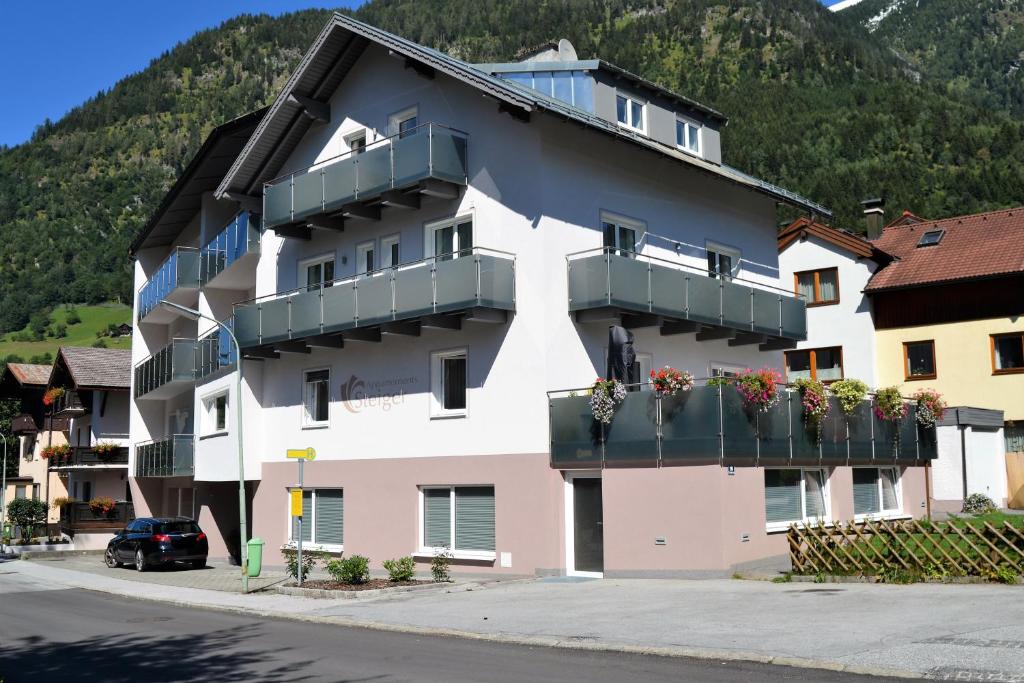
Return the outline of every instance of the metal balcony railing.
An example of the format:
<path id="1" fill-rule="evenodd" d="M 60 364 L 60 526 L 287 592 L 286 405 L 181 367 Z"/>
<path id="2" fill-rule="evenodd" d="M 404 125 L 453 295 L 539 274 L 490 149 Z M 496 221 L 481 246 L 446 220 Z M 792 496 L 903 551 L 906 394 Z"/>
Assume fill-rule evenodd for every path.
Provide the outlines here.
<path id="1" fill-rule="evenodd" d="M 375 199 L 386 191 L 405 188 L 431 178 L 461 185 L 467 185 L 467 156 L 468 138 L 465 133 L 436 123 L 427 123 L 409 131 L 376 141 L 358 151 L 350 152 L 319 163 L 315 166 L 283 176 L 267 183 L 264 188 L 264 225 L 269 228 L 291 224 L 311 216 L 339 211 L 347 204 Z"/>
<path id="2" fill-rule="evenodd" d="M 915 403 L 911 402 L 905 419 L 895 423 L 879 419 L 873 412 L 870 401 L 864 401 L 851 417 L 844 414 L 833 396 L 828 416 L 822 423 L 820 433 L 804 420 L 800 394 L 794 390 L 784 390 L 780 402 L 764 413 L 747 408 L 734 386 L 699 386 L 671 397 L 660 397 L 653 391 L 633 391 L 617 406 L 610 425 L 595 421 L 590 405 L 589 389 L 549 393 L 551 467 L 565 469 L 623 465 L 652 466 L 719 464 L 725 466 L 789 466 L 918 464 L 937 457 L 935 429 L 918 426 Z"/>
<path id="3" fill-rule="evenodd" d="M 167 298 L 179 289 L 197 289 L 200 283 L 200 259 L 199 250 L 193 247 L 175 247 L 154 274 L 138 292 L 138 321 L 142 321 L 159 306 L 161 300 Z"/>
<path id="4" fill-rule="evenodd" d="M 791 291 L 733 277 L 725 277 L 683 264 L 625 250 L 605 247 L 567 255 L 569 308 L 571 312 L 610 307 L 629 312 L 659 315 L 669 319 L 688 321 L 776 338 L 803 340 L 807 337 L 806 302 Z"/>
<path id="5" fill-rule="evenodd" d="M 211 282 L 221 273 L 229 268 L 237 261 L 248 254 L 258 254 L 260 249 L 261 228 L 259 215 L 245 210 L 235 216 L 216 236 L 200 249 L 200 284 L 204 286 Z"/>
<path id="6" fill-rule="evenodd" d="M 96 450 L 95 446 L 76 446 L 71 449 L 71 454 L 64 464 L 68 466 L 122 465 L 127 467 L 129 458 L 129 450 L 127 446 L 119 446 L 112 450 Z"/>
<path id="7" fill-rule="evenodd" d="M 175 435 L 170 438 L 140 443 L 135 446 L 135 476 L 139 478 L 160 477 L 193 476 L 194 470 L 194 435 Z"/>
<path id="8" fill-rule="evenodd" d="M 134 394 L 136 398 L 161 390 L 161 397 L 172 395 L 193 382 L 196 376 L 197 339 L 175 339 L 171 343 L 134 367 Z"/>
<path id="9" fill-rule="evenodd" d="M 195 372 L 195 379 L 201 379 L 215 373 L 224 368 L 234 366 L 237 361 L 237 353 L 229 335 L 219 325 L 198 340 L 196 349 Z M 233 317 L 223 322 L 233 328 Z"/>
<path id="10" fill-rule="evenodd" d="M 124 501 L 115 502 L 115 508 L 107 514 L 99 510 L 94 511 L 87 501 L 68 503 L 60 508 L 60 526 L 62 531 L 69 532 L 107 529 L 114 530 L 123 528 L 131 521 L 135 519 L 133 503 Z"/>
<path id="11" fill-rule="evenodd" d="M 54 399 L 53 408 L 53 415 L 60 417 L 70 417 L 83 415 L 89 412 L 88 407 L 82 403 L 81 399 L 77 391 L 65 389 L 64 393 Z"/>
<path id="12" fill-rule="evenodd" d="M 300 288 L 237 304 L 234 309 L 235 333 L 243 349 L 282 341 L 302 338 L 441 313 L 448 313 L 480 307 L 508 311 L 515 311 L 515 255 L 475 246 L 457 253 L 437 256 L 353 277 L 341 279 L 312 288 Z"/>

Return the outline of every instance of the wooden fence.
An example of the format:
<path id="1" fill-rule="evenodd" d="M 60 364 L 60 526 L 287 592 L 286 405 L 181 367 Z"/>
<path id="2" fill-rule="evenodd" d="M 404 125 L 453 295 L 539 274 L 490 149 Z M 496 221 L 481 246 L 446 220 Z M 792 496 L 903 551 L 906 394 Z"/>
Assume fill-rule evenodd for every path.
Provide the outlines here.
<path id="1" fill-rule="evenodd" d="M 892 570 L 930 574 L 990 576 L 1009 571 L 1019 575 L 1024 574 L 1024 529 L 1005 521 L 1002 525 L 975 521 L 964 523 L 910 520 L 906 521 L 871 521 L 860 523 L 837 523 L 832 526 L 792 527 L 788 533 L 789 548 L 794 574 L 811 574 L 877 575 Z"/>

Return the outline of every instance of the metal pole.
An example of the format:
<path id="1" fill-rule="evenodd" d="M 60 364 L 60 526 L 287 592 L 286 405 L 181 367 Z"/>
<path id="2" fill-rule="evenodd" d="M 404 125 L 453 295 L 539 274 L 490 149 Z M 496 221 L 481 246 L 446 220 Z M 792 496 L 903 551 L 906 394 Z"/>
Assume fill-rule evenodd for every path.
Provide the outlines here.
<path id="1" fill-rule="evenodd" d="M 302 562 L 303 517 L 300 513 L 298 520 L 297 557 L 296 555 L 297 567 L 297 582 L 300 587 L 303 581 Z M 299 467 L 299 480 L 298 485 L 301 498 L 303 495 L 303 489 L 304 479 L 303 475 L 304 469 L 304 459 L 299 459 L 298 463 Z"/>
<path id="2" fill-rule="evenodd" d="M 226 325 L 212 318 L 207 318 L 215 323 L 228 333 L 236 349 L 236 361 L 237 367 L 236 386 L 237 446 L 239 481 L 240 540 L 241 544 L 242 594 L 248 593 L 248 550 L 247 546 L 248 536 L 243 446 L 242 391 L 242 354 L 240 346 L 231 329 Z"/>
<path id="3" fill-rule="evenodd" d="M 2 472 L 0 472 L 0 478 L 2 478 L 2 484 L 0 484 L 0 554 L 4 553 L 3 534 L 3 530 L 6 519 L 6 481 L 7 441 L 6 436 L 0 432 L 0 437 L 3 441 L 3 463 Z"/>

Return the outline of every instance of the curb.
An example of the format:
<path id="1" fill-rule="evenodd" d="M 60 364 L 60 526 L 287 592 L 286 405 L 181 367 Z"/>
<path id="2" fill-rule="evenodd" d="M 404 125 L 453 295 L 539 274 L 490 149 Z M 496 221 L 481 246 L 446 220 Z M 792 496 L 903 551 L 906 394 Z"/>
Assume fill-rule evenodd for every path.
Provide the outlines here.
<path id="1" fill-rule="evenodd" d="M 816 669 L 869 676 L 914 679 L 928 678 L 927 674 L 915 671 L 848 665 L 833 661 L 780 655 L 771 655 L 756 651 L 732 650 L 721 650 L 680 646 L 649 646 L 615 642 L 586 642 L 550 636 L 532 636 L 503 633 L 483 633 L 450 628 L 428 627 L 362 620 L 345 617 L 309 615 L 228 605 L 213 605 L 192 601 L 127 592 L 112 588 L 86 586 L 69 584 L 74 587 L 140 601 L 161 603 L 184 608 L 193 608 L 254 617 L 356 628 L 377 631 L 439 637 L 449 637 L 503 644 L 553 648 L 578 651 L 607 652 L 666 657 L 698 659 L 707 661 L 757 663 L 805 669 Z"/>
<path id="2" fill-rule="evenodd" d="M 279 594 L 291 596 L 318 599 L 334 599 L 363 600 L 410 592 L 421 592 L 427 590 L 453 587 L 452 583 L 435 583 L 431 582 L 418 585 L 398 586 L 377 589 L 361 590 L 319 589 L 294 586 L 279 586 L 274 590 Z"/>

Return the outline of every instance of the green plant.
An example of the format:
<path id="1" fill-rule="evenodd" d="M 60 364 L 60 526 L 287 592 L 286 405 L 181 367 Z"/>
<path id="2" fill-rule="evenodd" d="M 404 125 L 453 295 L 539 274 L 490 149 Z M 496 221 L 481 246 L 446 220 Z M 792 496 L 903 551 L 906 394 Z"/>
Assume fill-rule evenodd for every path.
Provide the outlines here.
<path id="1" fill-rule="evenodd" d="M 67 309 L 67 311 L 65 318 L 67 325 L 73 325 L 81 323 L 81 318 L 79 313 L 76 308 L 71 307 Z"/>
<path id="2" fill-rule="evenodd" d="M 868 387 L 863 381 L 853 378 L 834 381 L 829 388 L 830 393 L 837 398 L 840 408 L 844 414 L 849 415 L 853 414 L 857 408 L 866 398 L 868 391 Z"/>
<path id="3" fill-rule="evenodd" d="M 886 421 L 898 421 L 903 419 L 906 415 L 908 408 L 899 391 L 898 387 L 893 386 L 884 388 L 878 390 L 875 396 L 874 412 L 877 418 Z"/>
<path id="4" fill-rule="evenodd" d="M 937 391 L 930 389 L 920 389 L 912 396 L 917 403 L 916 418 L 917 422 L 922 426 L 927 428 L 935 425 L 937 422 L 942 420 L 947 406 Z"/>
<path id="5" fill-rule="evenodd" d="M 395 582 L 409 581 L 413 579 L 415 574 L 415 560 L 410 556 L 406 556 L 401 558 L 385 560 L 382 565 L 388 573 L 389 580 Z"/>
<path id="6" fill-rule="evenodd" d="M 444 546 L 434 556 L 431 561 L 431 571 L 432 577 L 435 582 L 448 582 L 451 580 L 450 575 L 450 567 L 452 555 L 448 547 Z"/>
<path id="7" fill-rule="evenodd" d="M 726 377 L 713 377 L 706 380 L 705 386 L 710 387 L 722 387 L 730 384 L 730 379 Z"/>
<path id="8" fill-rule="evenodd" d="M 820 441 L 823 423 L 829 412 L 829 404 L 824 384 L 820 381 L 808 378 L 800 378 L 796 380 L 795 385 L 800 393 L 804 419 L 806 423 L 814 432 L 816 440 Z"/>
<path id="9" fill-rule="evenodd" d="M 359 555 L 355 555 L 345 558 L 326 561 L 325 569 L 335 582 L 348 584 L 361 584 L 369 580 L 369 558 Z"/>
<path id="10" fill-rule="evenodd" d="M 988 580 L 994 582 L 1013 585 L 1018 583 L 1020 578 L 1017 572 L 1006 566 L 1001 565 L 997 569 L 993 569 L 986 567 L 982 570 L 982 576 Z"/>
<path id="11" fill-rule="evenodd" d="M 324 559 L 324 554 L 314 551 L 308 551 L 304 550 L 302 556 L 302 573 L 304 578 L 308 576 L 315 567 L 317 563 Z M 297 550 L 293 548 L 281 550 L 285 560 L 287 573 L 294 579 L 298 580 L 298 571 L 299 565 L 297 557 Z"/>
<path id="12" fill-rule="evenodd" d="M 825 573 L 819 571 L 814 575 L 813 582 L 817 584 L 827 583 L 827 577 Z"/>
<path id="13" fill-rule="evenodd" d="M 110 442 L 100 442 L 93 447 L 93 451 L 100 457 L 107 457 L 112 455 L 118 451 L 120 447 L 116 443 Z"/>
<path id="14" fill-rule="evenodd" d="M 90 345 L 94 348 L 107 348 L 107 345 L 103 338 L 99 338 Z"/>
<path id="15" fill-rule="evenodd" d="M 627 390 L 623 383 L 615 379 L 606 380 L 599 377 L 592 386 L 590 403 L 594 419 L 604 424 L 610 424 L 617 406 L 626 398 Z"/>
<path id="16" fill-rule="evenodd" d="M 973 514 L 983 514 L 997 510 L 995 503 L 989 497 L 984 494 L 978 493 L 974 493 L 969 495 L 964 501 L 962 512 Z"/>
<path id="17" fill-rule="evenodd" d="M 111 497 L 95 497 L 88 502 L 89 506 L 94 515 L 101 516 L 106 516 L 112 513 L 116 508 L 116 503 Z"/>
<path id="18" fill-rule="evenodd" d="M 735 381 L 736 388 L 742 397 L 745 405 L 760 412 L 766 412 L 780 401 L 779 388 L 782 383 L 781 374 L 776 370 L 766 367 L 756 371 L 748 369 L 736 376 Z"/>
<path id="19" fill-rule="evenodd" d="M 56 497 L 51 504 L 51 508 L 58 509 L 77 501 L 73 497 Z"/>
<path id="20" fill-rule="evenodd" d="M 893 584 L 910 584 L 918 582 L 922 579 L 921 574 L 915 571 L 903 569 L 898 567 L 886 567 L 877 574 L 878 580 L 884 583 Z"/>
<path id="21" fill-rule="evenodd" d="M 44 393 L 42 401 L 44 405 L 48 407 L 53 405 L 57 400 L 65 394 L 65 389 L 60 387 L 54 387 L 49 389 Z"/>
<path id="22" fill-rule="evenodd" d="M 786 572 L 779 576 L 774 577 L 771 579 L 772 583 L 788 583 L 792 582 L 792 572 Z"/>
<path id="23" fill-rule="evenodd" d="M 7 519 L 21 530 L 22 540 L 27 540 L 31 538 L 35 527 L 45 523 L 48 510 L 48 505 L 43 501 L 24 498 L 11 500 L 7 505 Z"/>

